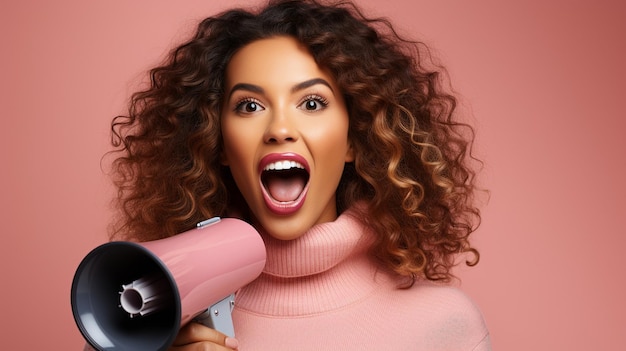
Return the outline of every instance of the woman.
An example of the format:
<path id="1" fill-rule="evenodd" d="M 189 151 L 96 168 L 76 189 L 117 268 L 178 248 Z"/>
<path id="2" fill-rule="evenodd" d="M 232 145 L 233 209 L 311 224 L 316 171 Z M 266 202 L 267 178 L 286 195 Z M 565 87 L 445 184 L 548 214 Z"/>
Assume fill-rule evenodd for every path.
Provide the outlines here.
<path id="1" fill-rule="evenodd" d="M 112 237 L 144 241 L 175 235 L 212 216 L 239 217 L 252 223 L 265 240 L 269 260 L 262 276 L 238 292 L 233 316 L 237 340 L 193 322 L 180 330 L 172 350 L 325 350 L 490 350 L 489 334 L 478 309 L 461 291 L 443 284 L 453 278 L 450 271 L 459 254 L 469 254 L 468 266 L 478 263 L 478 253 L 467 241 L 479 221 L 479 210 L 473 205 L 474 173 L 470 166 L 471 128 L 455 120 L 455 98 L 443 90 L 439 72 L 432 68 L 426 46 L 399 38 L 386 20 L 365 18 L 356 7 L 348 3 L 328 5 L 307 1 L 272 1 L 257 13 L 236 9 L 202 20 L 194 37 L 174 50 L 165 64 L 151 70 L 151 87 L 133 95 L 128 114 L 113 120 L 114 143 L 122 154 L 114 163 L 121 213 Z"/>

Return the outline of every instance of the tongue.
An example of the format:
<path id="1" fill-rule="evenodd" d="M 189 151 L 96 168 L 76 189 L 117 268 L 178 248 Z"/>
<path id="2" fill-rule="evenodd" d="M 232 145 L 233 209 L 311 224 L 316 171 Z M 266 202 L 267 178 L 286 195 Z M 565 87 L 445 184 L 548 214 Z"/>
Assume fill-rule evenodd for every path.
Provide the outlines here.
<path id="1" fill-rule="evenodd" d="M 296 200 L 303 190 L 305 185 L 305 181 L 300 177 L 286 177 L 272 176 L 267 179 L 267 189 L 272 198 L 278 201 L 283 202 L 287 202 Z"/>

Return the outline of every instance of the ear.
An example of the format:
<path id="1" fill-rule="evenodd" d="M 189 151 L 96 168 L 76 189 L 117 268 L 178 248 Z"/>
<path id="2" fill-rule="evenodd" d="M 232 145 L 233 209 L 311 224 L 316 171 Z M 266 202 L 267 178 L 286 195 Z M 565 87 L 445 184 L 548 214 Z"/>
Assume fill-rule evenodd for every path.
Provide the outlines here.
<path id="1" fill-rule="evenodd" d="M 355 152 L 352 144 L 349 140 L 348 143 L 348 149 L 346 153 L 345 160 L 346 163 L 349 163 L 354 161 L 355 159 Z"/>
<path id="2" fill-rule="evenodd" d="M 225 166 L 229 166 L 228 158 L 226 156 L 224 151 L 222 150 L 219 157 L 221 165 Z"/>

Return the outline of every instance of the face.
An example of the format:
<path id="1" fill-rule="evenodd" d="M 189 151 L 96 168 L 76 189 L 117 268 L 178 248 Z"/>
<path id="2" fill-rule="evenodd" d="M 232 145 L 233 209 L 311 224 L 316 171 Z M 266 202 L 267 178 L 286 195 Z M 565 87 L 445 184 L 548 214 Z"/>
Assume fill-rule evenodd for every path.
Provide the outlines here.
<path id="1" fill-rule="evenodd" d="M 353 161 L 353 153 L 348 141 L 348 114 L 341 93 L 332 76 L 318 66 L 307 50 L 294 39 L 287 37 L 277 37 L 255 41 L 240 49 L 232 58 L 226 70 L 226 82 L 222 117 L 222 131 L 224 142 L 223 164 L 229 166 L 235 181 L 251 210 L 256 227 L 278 239 L 295 239 L 315 224 L 332 221 L 337 217 L 335 194 L 345 163 Z"/>

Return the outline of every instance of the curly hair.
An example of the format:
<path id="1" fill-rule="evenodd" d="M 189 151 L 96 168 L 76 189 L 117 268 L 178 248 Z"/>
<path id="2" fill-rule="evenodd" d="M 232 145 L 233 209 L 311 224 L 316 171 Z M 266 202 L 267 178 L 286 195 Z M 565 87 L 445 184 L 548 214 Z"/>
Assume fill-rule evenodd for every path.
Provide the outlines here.
<path id="1" fill-rule="evenodd" d="M 189 229 L 208 217 L 226 215 L 230 208 L 237 207 L 245 211 L 245 205 L 227 169 L 220 164 L 222 145 L 220 122 L 226 67 L 236 51 L 255 40 L 279 36 L 291 36 L 306 46 L 318 64 L 331 72 L 344 95 L 349 115 L 349 139 L 355 151 L 355 161 L 346 165 L 337 193 L 337 208 L 340 213 L 357 202 L 366 202 L 361 218 L 378 236 L 371 253 L 385 266 L 403 277 L 447 281 L 453 276 L 451 270 L 459 254 L 468 253 L 473 257 L 465 262 L 473 266 L 479 259 L 478 251 L 470 245 L 468 238 L 480 223 L 480 212 L 474 204 L 475 172 L 471 166 L 472 156 L 473 129 L 455 118 L 456 98 L 444 89 L 444 70 L 435 64 L 426 44 L 401 38 L 386 19 L 368 18 L 352 3 L 322 4 L 314 0 L 272 1 L 260 10 L 233 9 L 203 20 L 192 38 L 173 50 L 164 63 L 150 71 L 150 87 L 131 96 L 128 115 L 116 117 L 112 123 L 112 143 L 121 154 L 113 163 L 120 215 L 110 236 L 142 241 L 168 237 Z"/>

